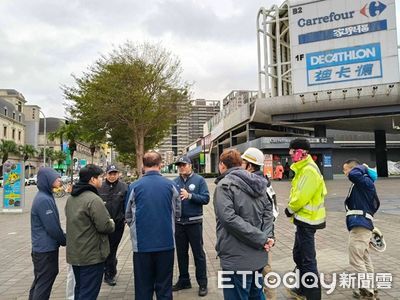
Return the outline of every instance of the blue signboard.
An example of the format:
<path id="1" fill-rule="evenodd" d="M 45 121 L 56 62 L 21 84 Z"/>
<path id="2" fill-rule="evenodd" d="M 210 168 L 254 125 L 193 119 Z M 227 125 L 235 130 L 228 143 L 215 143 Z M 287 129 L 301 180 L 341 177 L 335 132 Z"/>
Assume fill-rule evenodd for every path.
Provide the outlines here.
<path id="1" fill-rule="evenodd" d="M 3 165 L 3 184 L 4 188 L 3 193 L 3 209 L 10 210 L 21 210 L 23 203 L 23 192 L 25 180 L 22 166 L 21 162 L 16 163 L 8 161 Z"/>
<path id="2" fill-rule="evenodd" d="M 320 31 L 312 32 L 304 34 L 300 34 L 298 37 L 299 44 L 303 44 L 316 42 L 353 36 L 374 32 L 380 31 L 387 30 L 387 19 L 378 21 L 367 23 L 353 25 L 347 26 L 331 29 Z"/>
<path id="3" fill-rule="evenodd" d="M 379 78 L 382 77 L 382 71 L 381 50 L 380 43 L 375 43 L 373 44 L 359 45 L 359 46 L 335 49 L 310 53 L 306 54 L 307 82 L 308 86 L 326 84 L 375 78 Z"/>
<path id="4" fill-rule="evenodd" d="M 332 156 L 330 155 L 323 155 L 323 161 L 324 167 L 332 167 Z"/>

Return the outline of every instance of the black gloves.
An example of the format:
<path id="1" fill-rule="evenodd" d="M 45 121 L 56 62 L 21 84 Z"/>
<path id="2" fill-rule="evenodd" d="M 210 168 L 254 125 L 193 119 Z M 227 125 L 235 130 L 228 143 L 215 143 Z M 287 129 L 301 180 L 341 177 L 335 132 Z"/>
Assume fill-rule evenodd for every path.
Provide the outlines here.
<path id="1" fill-rule="evenodd" d="M 293 214 L 289 212 L 288 208 L 285 208 L 285 211 L 284 211 L 287 217 L 292 217 Z"/>

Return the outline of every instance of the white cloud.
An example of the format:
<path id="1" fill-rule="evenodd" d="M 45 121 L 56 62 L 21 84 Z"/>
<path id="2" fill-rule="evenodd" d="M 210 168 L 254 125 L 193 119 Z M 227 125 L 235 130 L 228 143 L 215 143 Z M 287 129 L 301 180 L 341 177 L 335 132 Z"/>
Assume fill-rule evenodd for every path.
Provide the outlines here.
<path id="1" fill-rule="evenodd" d="M 282 1 L 276 0 L 253 0 L 245 2 L 238 0 L 205 0 L 201 1 L 189 0 L 153 0 L 141 1 L 119 0 L 108 1 L 90 0 L 38 0 L 34 1 L 14 0 L 1 0 L 0 7 L 2 14 L 0 21 L 0 88 L 16 89 L 24 95 L 29 103 L 41 106 L 47 115 L 60 117 L 64 115 L 62 104 L 64 100 L 59 86 L 73 84 L 71 73 L 79 75 L 101 55 L 111 50 L 114 45 L 119 45 L 128 40 L 135 42 L 159 42 L 181 59 L 184 79 L 195 83 L 193 89 L 195 98 L 223 99 L 232 89 L 257 89 L 256 15 L 261 6 L 268 8 Z M 400 5 L 396 8 L 399 16 Z"/>

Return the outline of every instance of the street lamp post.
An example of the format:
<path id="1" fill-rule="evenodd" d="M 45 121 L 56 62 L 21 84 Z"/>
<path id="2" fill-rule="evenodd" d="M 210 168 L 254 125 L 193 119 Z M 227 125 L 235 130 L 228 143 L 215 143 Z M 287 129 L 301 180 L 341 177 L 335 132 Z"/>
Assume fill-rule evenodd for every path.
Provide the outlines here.
<path id="1" fill-rule="evenodd" d="M 43 159 L 44 167 L 46 167 L 46 151 L 47 141 L 46 124 L 46 117 L 44 113 L 40 110 L 38 111 L 43 115 L 44 121 L 44 140 L 43 155 Z"/>
<path id="2" fill-rule="evenodd" d="M 203 137 L 203 172 L 206 173 L 206 137 Z"/>

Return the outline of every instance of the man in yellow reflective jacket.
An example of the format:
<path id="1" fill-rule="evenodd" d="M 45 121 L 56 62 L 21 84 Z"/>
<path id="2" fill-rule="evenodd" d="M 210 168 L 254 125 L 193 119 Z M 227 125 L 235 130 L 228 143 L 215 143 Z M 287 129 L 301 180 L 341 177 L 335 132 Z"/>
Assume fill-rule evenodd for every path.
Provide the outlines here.
<path id="1" fill-rule="evenodd" d="M 323 178 L 318 167 L 309 154 L 310 148 L 310 144 L 308 140 L 303 138 L 298 138 L 291 141 L 289 155 L 290 153 L 293 163 L 291 167 L 295 174 L 290 194 L 290 200 L 284 213 L 289 217 L 296 226 L 295 240 L 293 250 L 293 259 L 302 279 L 304 274 L 308 273 L 313 275 L 307 275 L 303 284 L 301 280 L 298 287 L 290 289 L 288 293 L 299 298 L 317 300 L 321 299 L 321 287 L 318 278 L 318 274 L 315 245 L 315 234 L 316 230 L 325 228 L 325 220 L 326 216 L 324 204 L 324 198 L 327 192 Z"/>

